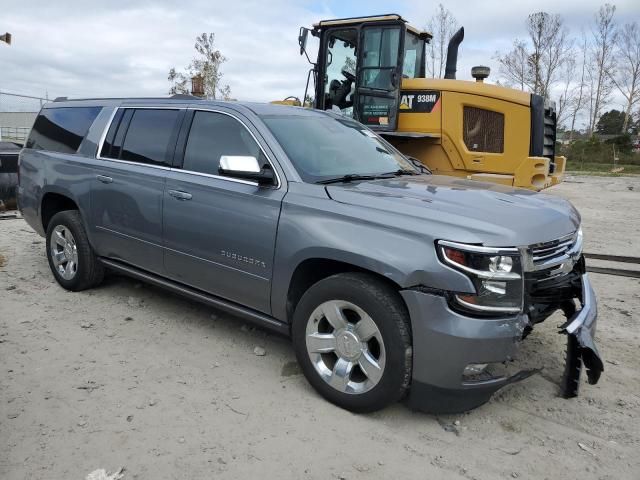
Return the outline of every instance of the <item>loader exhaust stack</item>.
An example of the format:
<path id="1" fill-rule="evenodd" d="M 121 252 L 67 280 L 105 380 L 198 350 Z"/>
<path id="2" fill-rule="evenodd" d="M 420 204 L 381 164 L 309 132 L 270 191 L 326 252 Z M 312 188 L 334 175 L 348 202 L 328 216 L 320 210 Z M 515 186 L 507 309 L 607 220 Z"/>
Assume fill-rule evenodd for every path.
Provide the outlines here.
<path id="1" fill-rule="evenodd" d="M 464 27 L 462 27 L 452 36 L 448 45 L 446 65 L 445 74 L 444 79 L 456 79 L 457 60 L 459 45 L 463 41 L 464 37 Z"/>

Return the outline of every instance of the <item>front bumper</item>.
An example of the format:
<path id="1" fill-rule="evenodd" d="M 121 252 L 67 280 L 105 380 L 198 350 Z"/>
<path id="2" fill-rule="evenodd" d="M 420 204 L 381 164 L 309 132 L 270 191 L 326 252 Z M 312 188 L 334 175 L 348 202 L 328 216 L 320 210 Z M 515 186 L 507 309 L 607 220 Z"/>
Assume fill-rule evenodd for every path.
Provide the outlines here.
<path id="1" fill-rule="evenodd" d="M 527 378 L 539 370 L 525 370 L 510 376 L 492 377 L 486 380 L 464 381 L 463 372 L 466 366 L 473 363 L 499 363 L 511 361 L 516 354 L 526 328 L 530 324 L 528 316 L 524 314 L 494 319 L 468 317 L 452 310 L 443 296 L 416 290 L 406 290 L 401 293 L 408 307 L 411 319 L 413 340 L 413 366 L 412 385 L 408 399 L 409 407 L 429 413 L 457 413 L 477 407 L 488 401 L 492 394 L 506 385 Z M 570 371 L 565 377 L 565 382 L 575 382 L 576 388 L 582 362 L 586 367 L 590 383 L 596 383 L 604 368 L 594 342 L 597 314 L 596 298 L 587 275 L 582 275 L 581 309 L 566 322 L 561 331 L 569 336 L 569 347 L 573 343 L 575 348 L 569 354 L 567 365 Z"/>

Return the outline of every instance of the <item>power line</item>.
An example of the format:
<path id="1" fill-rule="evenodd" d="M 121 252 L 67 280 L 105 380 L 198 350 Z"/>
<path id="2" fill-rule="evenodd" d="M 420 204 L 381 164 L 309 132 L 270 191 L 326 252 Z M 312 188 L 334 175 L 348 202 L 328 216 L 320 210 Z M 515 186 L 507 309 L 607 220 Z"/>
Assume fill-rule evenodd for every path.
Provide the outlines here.
<path id="1" fill-rule="evenodd" d="M 3 95 L 17 97 L 33 99 L 40 100 L 48 101 L 48 99 L 46 98 L 33 96 L 20 94 L 13 93 L 9 93 L 4 91 L 0 91 L 0 95 Z"/>

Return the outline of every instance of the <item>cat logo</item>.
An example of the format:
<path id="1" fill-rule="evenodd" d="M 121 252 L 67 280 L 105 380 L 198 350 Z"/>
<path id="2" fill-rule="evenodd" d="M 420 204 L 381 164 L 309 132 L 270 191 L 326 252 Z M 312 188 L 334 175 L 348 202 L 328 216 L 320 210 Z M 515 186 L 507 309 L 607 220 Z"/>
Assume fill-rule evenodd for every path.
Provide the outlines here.
<path id="1" fill-rule="evenodd" d="M 402 95 L 402 96 L 399 108 L 408 110 L 412 109 L 413 101 L 415 97 L 415 95 Z"/>
<path id="2" fill-rule="evenodd" d="M 440 96 L 440 91 L 431 91 L 419 90 L 417 91 L 402 91 L 400 96 L 399 109 L 401 112 L 410 113 L 431 113 L 434 109 L 437 110 L 439 106 Z"/>

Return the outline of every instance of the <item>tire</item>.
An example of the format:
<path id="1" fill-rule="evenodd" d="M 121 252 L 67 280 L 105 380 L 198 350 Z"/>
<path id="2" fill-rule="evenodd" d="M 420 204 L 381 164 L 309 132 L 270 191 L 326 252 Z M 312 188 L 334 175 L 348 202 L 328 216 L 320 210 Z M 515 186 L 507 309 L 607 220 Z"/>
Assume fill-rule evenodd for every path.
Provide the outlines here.
<path id="1" fill-rule="evenodd" d="M 56 213 L 48 224 L 46 234 L 46 251 L 49 265 L 56 280 L 63 288 L 73 291 L 79 291 L 94 287 L 102 282 L 104 275 L 104 267 L 98 260 L 88 240 L 79 212 L 75 210 L 67 210 Z"/>
<path id="2" fill-rule="evenodd" d="M 292 328 L 292 335 L 296 356 L 306 378 L 323 397 L 338 406 L 351 411 L 361 413 L 376 411 L 398 401 L 405 395 L 411 381 L 412 351 L 410 323 L 407 309 L 400 295 L 381 280 L 372 275 L 364 273 L 341 273 L 322 280 L 310 287 L 300 300 L 295 310 Z"/>

